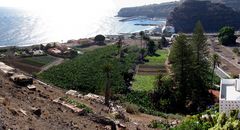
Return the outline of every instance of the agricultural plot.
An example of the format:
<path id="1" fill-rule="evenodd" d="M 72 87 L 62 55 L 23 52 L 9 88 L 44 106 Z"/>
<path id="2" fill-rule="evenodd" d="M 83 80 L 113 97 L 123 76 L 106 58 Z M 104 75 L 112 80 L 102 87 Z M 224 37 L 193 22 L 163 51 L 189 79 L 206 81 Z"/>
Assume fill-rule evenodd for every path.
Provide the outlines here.
<path id="1" fill-rule="evenodd" d="M 40 56 L 38 57 L 29 57 L 21 59 L 20 62 L 26 64 L 37 67 L 41 67 L 50 63 L 56 60 L 56 58 L 52 56 Z"/>
<path id="2" fill-rule="evenodd" d="M 149 91 L 153 90 L 154 86 L 154 81 L 155 83 L 156 76 L 148 75 L 135 75 L 132 89 L 135 91 Z"/>
<path id="3" fill-rule="evenodd" d="M 137 72 L 134 78 L 135 79 L 133 83 L 133 90 L 138 91 L 150 91 L 154 88 L 154 84 L 156 79 L 156 76 L 160 74 L 161 73 L 166 73 L 165 61 L 167 60 L 168 55 L 168 51 L 166 50 L 157 50 L 156 53 L 156 55 L 152 56 L 147 56 L 145 59 L 149 61 L 142 65 L 138 65 L 137 70 Z"/>
<path id="4" fill-rule="evenodd" d="M 160 73 L 166 73 L 166 69 L 164 65 L 158 66 L 151 65 L 147 65 L 143 64 L 145 65 L 139 65 L 138 67 L 137 74 L 140 75 L 158 75 Z"/>
<path id="5" fill-rule="evenodd" d="M 156 55 L 152 56 L 146 56 L 148 57 L 144 58 L 150 62 L 146 62 L 145 65 L 152 65 L 156 66 L 160 65 L 160 66 L 164 64 L 168 56 L 168 51 L 166 50 L 157 50 L 156 53 Z"/>
<path id="6" fill-rule="evenodd" d="M 104 89 L 106 81 L 106 73 L 103 72 L 103 66 L 106 64 L 112 64 L 112 75 L 111 79 L 112 83 L 112 88 L 113 92 L 120 93 L 128 89 L 125 84 L 124 75 L 128 75 L 128 71 L 133 67 L 139 54 L 139 48 L 127 48 L 124 52 L 124 57 L 120 60 L 118 57 L 118 50 L 116 46 L 112 45 L 113 46 L 108 46 L 84 53 L 84 54 L 57 66 L 53 67 L 42 73 L 38 76 L 46 82 L 51 83 L 57 86 L 68 89 L 73 89 L 85 92 L 100 93 L 105 90 Z"/>

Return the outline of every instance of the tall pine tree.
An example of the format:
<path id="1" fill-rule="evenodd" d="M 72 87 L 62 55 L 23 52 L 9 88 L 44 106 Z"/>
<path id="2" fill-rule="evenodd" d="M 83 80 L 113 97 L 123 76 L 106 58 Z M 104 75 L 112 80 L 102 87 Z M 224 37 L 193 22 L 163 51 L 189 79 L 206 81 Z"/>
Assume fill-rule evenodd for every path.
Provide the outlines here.
<path id="1" fill-rule="evenodd" d="M 192 71 L 193 76 L 192 78 L 194 79 L 192 85 L 192 100 L 191 109 L 196 110 L 203 110 L 206 106 L 208 102 L 209 96 L 208 92 L 208 88 L 210 84 L 210 78 L 209 80 L 210 74 L 210 65 L 208 59 L 209 52 L 208 51 L 207 39 L 204 35 L 204 31 L 201 23 L 199 20 L 196 25 L 191 42 L 192 42 L 192 46 L 194 54 L 193 65 L 193 73 Z"/>
<path id="2" fill-rule="evenodd" d="M 172 63 L 172 68 L 174 73 L 175 81 L 176 82 L 179 94 L 177 99 L 179 100 L 178 102 L 182 110 L 186 105 L 186 101 L 190 98 L 191 90 L 192 77 L 191 73 L 193 69 L 192 66 L 193 57 L 193 53 L 192 48 L 188 42 L 187 38 L 185 35 L 181 34 L 177 37 L 175 42 L 174 42 L 172 47 L 171 49 L 171 53 L 170 55 Z"/>

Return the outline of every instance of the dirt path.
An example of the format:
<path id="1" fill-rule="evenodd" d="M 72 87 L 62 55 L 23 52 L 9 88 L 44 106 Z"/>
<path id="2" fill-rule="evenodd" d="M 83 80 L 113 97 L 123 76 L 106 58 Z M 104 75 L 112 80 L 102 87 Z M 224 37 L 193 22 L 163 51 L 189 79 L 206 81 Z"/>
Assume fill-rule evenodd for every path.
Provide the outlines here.
<path id="1" fill-rule="evenodd" d="M 42 67 L 40 72 L 38 73 L 43 73 L 41 72 L 45 71 L 54 66 L 56 66 L 62 63 L 63 63 L 64 59 L 62 58 L 57 58 L 55 61 L 47 65 Z"/>
<path id="2" fill-rule="evenodd" d="M 167 58 L 165 62 L 165 66 L 168 74 L 171 74 L 172 73 L 171 70 L 169 63 L 169 58 L 170 52 L 170 48 L 166 48 L 168 52 L 168 54 Z"/>

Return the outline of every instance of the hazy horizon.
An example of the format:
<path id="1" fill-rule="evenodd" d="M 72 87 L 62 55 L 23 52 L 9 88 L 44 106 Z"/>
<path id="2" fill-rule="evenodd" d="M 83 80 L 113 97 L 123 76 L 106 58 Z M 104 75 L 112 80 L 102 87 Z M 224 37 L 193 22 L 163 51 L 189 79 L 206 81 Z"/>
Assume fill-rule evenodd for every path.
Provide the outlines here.
<path id="1" fill-rule="evenodd" d="M 106 7 L 106 6 L 110 8 L 119 9 L 123 7 L 139 6 L 144 5 L 153 4 L 157 4 L 165 2 L 178 1 L 180 0 L 103 0 L 99 1 L 91 0 L 84 1 L 74 0 L 60 0 L 62 1 L 56 0 L 0 0 L 0 6 L 5 7 L 19 7 L 25 9 L 42 9 L 50 7 L 53 8 L 62 8 L 79 7 L 77 6 L 81 7 L 81 5 L 87 5 L 84 7 L 92 8 L 90 7 L 94 8 L 100 5 Z"/>

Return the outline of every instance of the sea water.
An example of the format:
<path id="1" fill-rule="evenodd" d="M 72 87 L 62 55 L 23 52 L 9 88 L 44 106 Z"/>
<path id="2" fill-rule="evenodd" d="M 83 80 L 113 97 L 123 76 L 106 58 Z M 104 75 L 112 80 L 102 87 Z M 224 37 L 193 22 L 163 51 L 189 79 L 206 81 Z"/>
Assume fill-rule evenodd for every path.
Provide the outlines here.
<path id="1" fill-rule="evenodd" d="M 48 11 L 47 13 L 35 12 L 14 8 L 0 7 L 0 46 L 23 46 L 37 44 L 52 42 L 57 42 L 66 41 L 71 39 L 75 39 L 93 37 L 98 34 L 111 35 L 115 35 L 121 33 L 129 33 L 138 32 L 144 30 L 149 30 L 155 28 L 154 26 L 141 26 L 135 24 L 157 24 L 161 25 L 165 24 L 166 19 L 152 20 L 140 19 L 129 21 L 121 22 L 119 21 L 123 18 L 115 17 L 116 13 L 111 12 L 111 13 L 98 14 L 97 12 L 95 13 L 78 12 L 78 10 L 66 11 L 58 12 L 60 11 Z"/>

